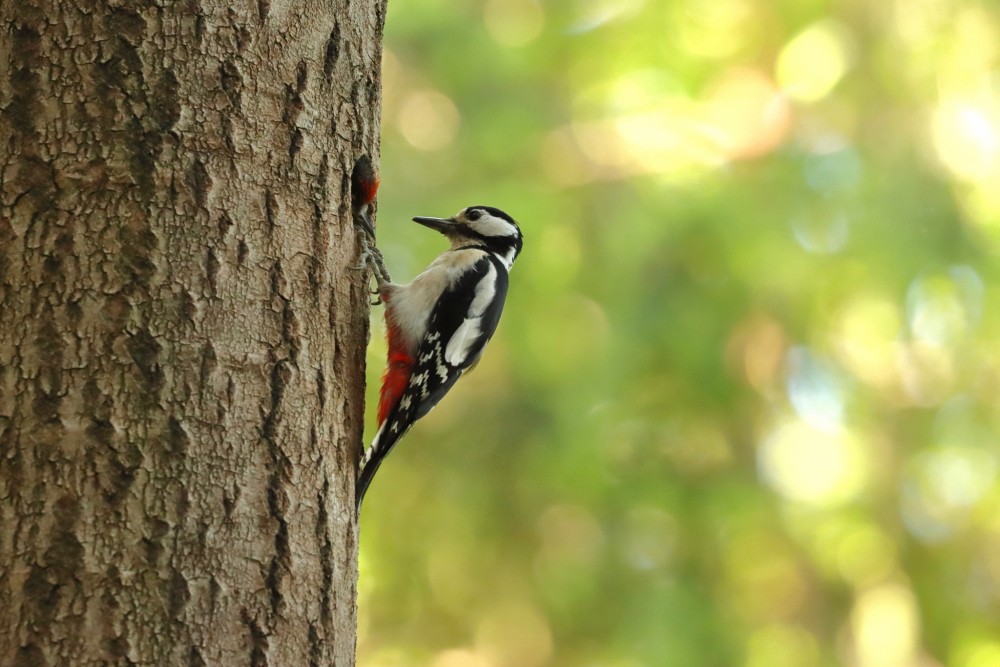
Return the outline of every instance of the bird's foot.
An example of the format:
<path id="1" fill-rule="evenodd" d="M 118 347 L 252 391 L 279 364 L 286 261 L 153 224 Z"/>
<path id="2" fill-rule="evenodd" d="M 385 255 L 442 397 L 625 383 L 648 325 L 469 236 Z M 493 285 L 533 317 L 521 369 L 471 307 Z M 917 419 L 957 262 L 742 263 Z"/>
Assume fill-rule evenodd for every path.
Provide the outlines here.
<path id="1" fill-rule="evenodd" d="M 360 234 L 361 251 L 358 263 L 353 269 L 362 271 L 370 268 L 379 287 L 369 292 L 377 297 L 375 301 L 371 302 L 371 306 L 383 303 L 380 297 L 382 285 L 392 282 L 381 252 L 365 234 Z"/>
<path id="2" fill-rule="evenodd" d="M 387 283 L 391 282 L 391 278 L 385 265 L 383 256 L 381 252 L 367 236 L 361 234 L 360 238 L 361 250 L 358 263 L 354 268 L 357 270 L 371 269 L 379 283 Z"/>

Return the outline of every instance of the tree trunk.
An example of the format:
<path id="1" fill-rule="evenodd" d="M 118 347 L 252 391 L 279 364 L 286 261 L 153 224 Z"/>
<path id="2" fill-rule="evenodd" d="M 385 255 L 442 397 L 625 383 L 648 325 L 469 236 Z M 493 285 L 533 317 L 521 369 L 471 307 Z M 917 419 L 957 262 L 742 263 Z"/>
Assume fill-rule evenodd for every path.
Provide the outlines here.
<path id="1" fill-rule="evenodd" d="M 177 3 L 15 0 L 0 9 L 0 665 L 353 665 L 357 539 L 352 490 L 362 427 L 368 308 L 364 275 L 356 271 L 357 241 L 350 214 L 349 175 L 356 158 L 377 152 L 381 39 L 385 0 L 228 3 L 192 0 Z"/>

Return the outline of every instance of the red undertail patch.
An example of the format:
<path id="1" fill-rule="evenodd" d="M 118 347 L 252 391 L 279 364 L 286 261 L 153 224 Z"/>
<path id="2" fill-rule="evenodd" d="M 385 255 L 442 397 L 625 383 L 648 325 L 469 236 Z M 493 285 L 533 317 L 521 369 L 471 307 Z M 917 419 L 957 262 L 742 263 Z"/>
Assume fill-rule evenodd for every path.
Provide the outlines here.
<path id="1" fill-rule="evenodd" d="M 398 403 L 408 384 L 415 361 L 414 357 L 408 354 L 404 347 L 399 329 L 386 315 L 388 352 L 386 369 L 383 375 L 377 416 L 378 426 L 382 425 L 393 408 Z"/>

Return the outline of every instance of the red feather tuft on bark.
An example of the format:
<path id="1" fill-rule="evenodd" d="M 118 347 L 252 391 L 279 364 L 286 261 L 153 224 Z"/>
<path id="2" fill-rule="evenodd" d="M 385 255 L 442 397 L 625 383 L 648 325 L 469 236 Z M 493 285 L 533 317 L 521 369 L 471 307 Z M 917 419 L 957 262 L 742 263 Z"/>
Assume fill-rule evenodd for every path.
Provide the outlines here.
<path id="1" fill-rule="evenodd" d="M 379 185 L 379 180 L 376 176 L 371 161 L 367 155 L 363 155 L 356 163 L 351 175 L 352 187 L 352 209 L 357 212 L 374 201 Z"/>

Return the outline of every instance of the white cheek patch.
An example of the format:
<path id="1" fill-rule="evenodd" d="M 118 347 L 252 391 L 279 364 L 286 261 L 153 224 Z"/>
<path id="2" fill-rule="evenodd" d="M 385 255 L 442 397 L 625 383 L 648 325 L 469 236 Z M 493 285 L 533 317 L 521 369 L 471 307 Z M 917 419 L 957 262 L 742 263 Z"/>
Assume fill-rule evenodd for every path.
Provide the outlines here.
<path id="1" fill-rule="evenodd" d="M 469 225 L 477 232 L 488 237 L 493 237 L 514 236 L 515 232 L 513 226 L 505 220 L 487 214 L 485 217 Z"/>
<path id="2" fill-rule="evenodd" d="M 496 292 L 496 281 L 497 277 L 496 268 L 490 263 L 488 271 L 475 287 L 475 295 L 471 303 L 466 317 L 450 338 L 445 349 L 445 361 L 454 366 L 460 366 L 468 359 L 471 349 L 478 341 L 481 334 L 481 316 L 492 301 Z"/>

